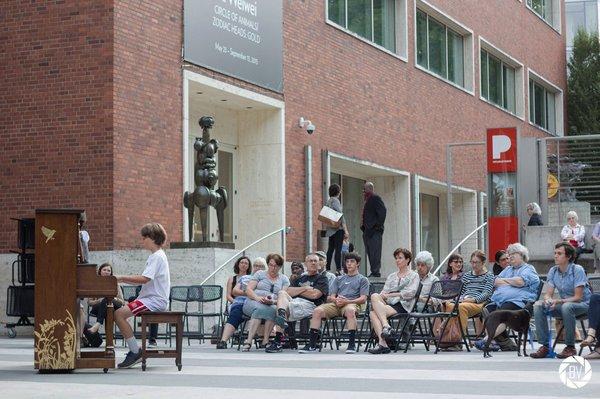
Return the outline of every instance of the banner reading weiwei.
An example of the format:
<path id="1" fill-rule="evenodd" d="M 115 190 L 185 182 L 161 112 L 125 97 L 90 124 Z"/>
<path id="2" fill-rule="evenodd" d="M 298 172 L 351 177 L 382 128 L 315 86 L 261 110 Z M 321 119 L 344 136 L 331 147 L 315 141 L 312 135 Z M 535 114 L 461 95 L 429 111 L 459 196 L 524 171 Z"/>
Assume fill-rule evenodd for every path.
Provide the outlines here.
<path id="1" fill-rule="evenodd" d="M 283 92 L 282 53 L 282 0 L 184 0 L 184 60 L 278 92 Z"/>

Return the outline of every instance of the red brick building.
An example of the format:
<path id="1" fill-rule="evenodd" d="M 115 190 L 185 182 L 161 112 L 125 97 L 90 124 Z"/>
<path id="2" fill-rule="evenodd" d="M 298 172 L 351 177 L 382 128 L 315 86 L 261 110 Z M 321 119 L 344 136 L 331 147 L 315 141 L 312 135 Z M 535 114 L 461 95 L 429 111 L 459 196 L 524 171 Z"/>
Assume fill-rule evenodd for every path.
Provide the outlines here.
<path id="1" fill-rule="evenodd" d="M 150 219 L 165 224 L 172 242 L 186 239 L 183 193 L 193 187 L 193 137 L 199 135 L 198 118 L 203 115 L 215 116 L 213 134 L 222 144 L 220 177 L 230 192 L 227 238 L 239 248 L 280 227 L 291 226 L 286 249 L 288 259 L 301 258 L 308 248 L 317 247 L 318 214 L 329 182 L 342 182 L 345 211 L 350 220 L 354 243 L 359 243 L 360 189 L 363 180 L 373 180 L 390 210 L 384 237 L 384 258 L 393 247 L 429 248 L 438 257 L 447 252 L 446 144 L 484 141 L 486 128 L 516 126 L 524 137 L 564 133 L 566 72 L 563 1 L 539 1 L 405 0 L 209 1 L 216 7 L 247 16 L 251 28 L 254 15 L 282 3 L 283 90 L 273 90 L 193 62 L 184 53 L 184 23 L 197 23 L 185 18 L 184 1 L 125 2 L 108 0 L 28 2 L 5 0 L 0 13 L 2 28 L 0 44 L 2 87 L 0 94 L 0 167 L 0 250 L 5 252 L 14 246 L 16 226 L 10 217 L 32 216 L 35 207 L 80 207 L 87 210 L 92 250 L 126 249 L 139 247 L 138 228 Z M 475 227 L 485 218 L 485 169 L 483 147 L 454 149 L 453 184 L 454 243 Z M 302 116 L 317 127 L 311 136 L 298 123 Z"/>

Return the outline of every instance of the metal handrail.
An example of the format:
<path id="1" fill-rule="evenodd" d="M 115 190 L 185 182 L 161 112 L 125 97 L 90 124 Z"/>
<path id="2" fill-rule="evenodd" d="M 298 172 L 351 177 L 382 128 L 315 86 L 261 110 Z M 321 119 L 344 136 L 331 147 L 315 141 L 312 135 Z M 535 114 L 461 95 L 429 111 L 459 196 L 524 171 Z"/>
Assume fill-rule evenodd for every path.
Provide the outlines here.
<path id="1" fill-rule="evenodd" d="M 260 238 L 247 246 L 232 256 L 226 261 L 216 269 L 206 278 L 198 285 L 203 285 L 218 272 L 230 262 L 241 254 L 244 254 L 246 250 L 264 240 L 278 233 L 283 232 L 287 233 L 291 230 L 291 226 L 284 226 Z M 282 247 L 283 249 L 283 244 Z"/>
<path id="2" fill-rule="evenodd" d="M 435 275 L 439 272 L 440 268 L 444 265 L 452 254 L 454 254 L 457 249 L 463 244 L 472 236 L 477 232 L 487 225 L 487 222 L 484 222 L 483 224 L 478 227 L 468 235 L 455 246 L 448 254 L 439 264 L 432 274 Z"/>

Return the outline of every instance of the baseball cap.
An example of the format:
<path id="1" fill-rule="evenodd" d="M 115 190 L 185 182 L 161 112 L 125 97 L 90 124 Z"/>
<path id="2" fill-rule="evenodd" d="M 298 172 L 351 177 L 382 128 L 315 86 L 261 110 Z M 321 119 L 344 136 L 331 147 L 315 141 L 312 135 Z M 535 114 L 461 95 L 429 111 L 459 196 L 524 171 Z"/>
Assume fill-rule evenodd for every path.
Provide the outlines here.
<path id="1" fill-rule="evenodd" d="M 316 251 L 315 254 L 319 257 L 323 259 L 327 259 L 327 257 L 324 251 Z"/>

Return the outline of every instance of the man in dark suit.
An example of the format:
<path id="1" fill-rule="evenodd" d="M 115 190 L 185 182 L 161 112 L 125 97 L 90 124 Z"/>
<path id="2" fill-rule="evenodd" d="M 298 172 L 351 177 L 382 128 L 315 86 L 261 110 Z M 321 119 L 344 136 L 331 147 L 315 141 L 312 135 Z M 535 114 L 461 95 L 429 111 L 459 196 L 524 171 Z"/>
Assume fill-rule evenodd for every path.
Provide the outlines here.
<path id="1" fill-rule="evenodd" d="M 361 229 L 363 232 L 363 240 L 371 271 L 369 277 L 381 277 L 380 271 L 381 265 L 382 238 L 386 214 L 386 208 L 380 196 L 374 193 L 374 186 L 372 182 L 366 182 L 363 189 L 364 205 L 362 216 Z"/>

